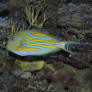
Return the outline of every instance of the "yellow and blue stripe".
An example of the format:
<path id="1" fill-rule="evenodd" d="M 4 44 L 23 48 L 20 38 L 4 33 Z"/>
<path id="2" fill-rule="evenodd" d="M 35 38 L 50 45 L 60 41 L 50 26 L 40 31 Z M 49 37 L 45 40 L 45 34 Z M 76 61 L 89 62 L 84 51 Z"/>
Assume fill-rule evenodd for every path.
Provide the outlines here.
<path id="1" fill-rule="evenodd" d="M 68 41 L 62 42 L 46 34 L 36 30 L 22 30 L 24 31 L 20 31 L 16 33 L 11 37 L 13 38 L 10 38 L 6 47 L 7 49 L 14 53 L 22 56 L 33 55 L 37 56 L 40 55 L 44 55 L 52 53 L 58 51 L 62 49 L 72 54 L 76 54 L 73 52 L 72 52 L 70 48 L 69 48 L 71 44 L 82 44 L 78 42 Z"/>

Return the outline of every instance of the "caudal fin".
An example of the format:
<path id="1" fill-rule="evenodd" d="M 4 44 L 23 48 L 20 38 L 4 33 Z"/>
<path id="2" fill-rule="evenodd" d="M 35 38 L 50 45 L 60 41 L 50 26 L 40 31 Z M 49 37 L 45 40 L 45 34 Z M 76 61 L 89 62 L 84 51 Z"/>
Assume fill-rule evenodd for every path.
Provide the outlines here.
<path id="1" fill-rule="evenodd" d="M 78 55 L 80 54 L 77 53 L 72 51 L 73 44 L 74 45 L 78 45 L 76 44 L 84 45 L 84 43 L 77 42 L 71 41 L 63 41 L 65 42 L 61 42 L 61 49 L 62 49 L 71 54 Z"/>

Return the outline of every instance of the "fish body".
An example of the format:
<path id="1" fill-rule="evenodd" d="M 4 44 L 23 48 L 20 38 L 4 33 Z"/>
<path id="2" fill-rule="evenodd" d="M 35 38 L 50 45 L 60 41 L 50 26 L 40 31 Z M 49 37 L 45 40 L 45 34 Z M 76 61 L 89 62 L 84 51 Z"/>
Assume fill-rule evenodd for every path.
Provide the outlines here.
<path id="1" fill-rule="evenodd" d="M 58 51 L 62 49 L 72 54 L 77 54 L 73 52 L 69 49 L 69 45 L 72 44 L 82 44 L 78 42 L 68 41 L 60 41 L 51 36 L 48 35 L 37 30 L 22 30 L 24 31 L 20 31 L 14 34 L 9 40 L 6 47 L 8 50 L 18 55 L 23 56 L 31 55 L 34 56 L 39 56 L 48 54 Z"/>

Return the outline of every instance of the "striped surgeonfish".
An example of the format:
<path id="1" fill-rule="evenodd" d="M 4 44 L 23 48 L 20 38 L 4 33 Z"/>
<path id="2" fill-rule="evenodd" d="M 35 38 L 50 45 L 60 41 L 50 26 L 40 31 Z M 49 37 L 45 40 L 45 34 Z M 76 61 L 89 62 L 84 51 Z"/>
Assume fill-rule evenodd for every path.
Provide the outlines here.
<path id="1" fill-rule="evenodd" d="M 58 51 L 62 49 L 72 54 L 78 54 L 76 53 L 71 51 L 70 47 L 72 47 L 69 45 L 74 44 L 82 44 L 82 43 L 71 41 L 60 41 L 54 38 L 53 37 L 41 32 L 37 30 L 24 30 L 22 31 L 16 32 L 9 40 L 7 44 L 6 48 L 12 52 L 18 55 L 23 56 L 31 55 L 36 56 L 45 55 Z"/>

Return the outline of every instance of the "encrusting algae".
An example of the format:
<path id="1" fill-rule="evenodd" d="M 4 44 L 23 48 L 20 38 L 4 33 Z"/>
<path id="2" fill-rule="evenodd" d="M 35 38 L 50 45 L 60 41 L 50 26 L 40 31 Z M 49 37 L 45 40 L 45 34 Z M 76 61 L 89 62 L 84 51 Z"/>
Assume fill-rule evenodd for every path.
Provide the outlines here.
<path id="1" fill-rule="evenodd" d="M 44 67 L 45 63 L 44 61 L 32 61 L 34 62 L 23 61 L 16 59 L 15 61 L 15 65 L 16 63 L 19 67 L 20 65 L 21 70 L 24 72 L 28 71 L 27 72 L 29 71 L 32 72 L 40 70 Z"/>

